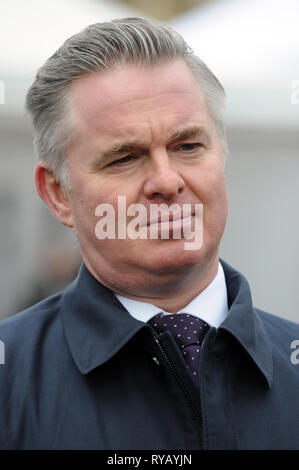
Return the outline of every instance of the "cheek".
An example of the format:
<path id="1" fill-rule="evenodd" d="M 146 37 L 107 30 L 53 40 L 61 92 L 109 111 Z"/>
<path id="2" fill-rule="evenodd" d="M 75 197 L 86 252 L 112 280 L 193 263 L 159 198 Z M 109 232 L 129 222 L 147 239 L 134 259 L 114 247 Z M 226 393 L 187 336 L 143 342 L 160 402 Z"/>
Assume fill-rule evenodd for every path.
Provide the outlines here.
<path id="1" fill-rule="evenodd" d="M 206 207 L 206 216 L 204 219 L 206 223 L 206 227 L 212 237 L 217 237 L 222 234 L 224 229 L 227 217 L 228 207 L 228 201 L 226 185 L 224 174 L 214 174 L 209 182 L 210 183 L 209 187 L 210 189 L 207 193 L 207 197 L 205 205 Z"/>
<path id="2" fill-rule="evenodd" d="M 221 173 L 217 175 L 213 175 L 211 183 L 211 187 L 213 188 L 211 192 L 211 199 L 213 199 L 215 204 L 219 204 L 219 207 L 225 206 L 227 202 L 227 191 L 225 177 L 223 173 Z"/>
<path id="3" fill-rule="evenodd" d="M 206 204 L 207 208 L 207 213 L 211 215 L 211 220 L 213 224 L 222 227 L 225 223 L 227 215 L 228 205 L 227 192 L 225 178 L 223 174 L 213 175 L 210 182 L 210 191 L 208 191 Z"/>
<path id="4" fill-rule="evenodd" d="M 227 215 L 228 205 L 226 185 L 224 173 L 221 169 L 214 168 L 207 171 L 201 171 L 197 179 L 197 183 L 193 187 L 193 191 L 203 206 L 205 236 L 209 239 L 213 239 L 218 240 L 222 234 L 225 226 Z"/>
<path id="5" fill-rule="evenodd" d="M 95 234 L 95 228 L 97 223 L 101 217 L 95 214 L 97 207 L 102 204 L 108 204 L 111 208 L 111 214 L 114 214 L 114 219 L 117 230 L 118 218 L 118 207 L 124 213 L 130 204 L 138 202 L 136 189 L 134 184 L 127 185 L 115 180 L 103 181 L 98 176 L 86 179 L 82 179 L 78 178 L 73 182 L 72 187 L 76 188 L 72 192 L 70 199 L 75 228 L 78 238 L 87 239 L 94 238 Z M 119 198 L 119 196 L 125 196 L 125 198 Z M 103 215 L 107 216 L 107 212 Z"/>
<path id="6" fill-rule="evenodd" d="M 197 172 L 190 176 L 189 182 L 189 186 L 197 197 L 204 205 L 209 206 L 216 205 L 220 205 L 224 204 L 227 198 L 226 186 L 225 177 L 223 170 L 218 167 L 216 168 L 210 168 L 208 169 L 200 168 Z"/>
<path id="7" fill-rule="evenodd" d="M 74 223 L 74 227 L 77 237 L 81 241 L 93 237 L 94 229 L 97 220 L 95 214 L 96 207 L 99 204 L 97 194 L 90 189 L 92 188 L 79 178 L 75 180 L 71 181 L 72 191 L 71 189 L 70 200 Z"/>

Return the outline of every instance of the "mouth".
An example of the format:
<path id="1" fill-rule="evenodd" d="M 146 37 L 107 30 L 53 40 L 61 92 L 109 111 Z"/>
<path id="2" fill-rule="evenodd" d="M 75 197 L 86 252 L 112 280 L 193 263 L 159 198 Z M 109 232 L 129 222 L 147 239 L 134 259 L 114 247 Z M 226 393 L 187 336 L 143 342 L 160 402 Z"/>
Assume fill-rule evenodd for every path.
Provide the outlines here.
<path id="1" fill-rule="evenodd" d="M 193 218 L 195 214 L 190 214 L 192 215 L 185 216 L 185 217 L 181 215 L 176 217 L 166 217 L 164 218 L 162 217 L 155 221 L 152 221 L 146 225 L 149 227 L 154 228 L 165 228 L 169 227 L 170 229 L 173 228 L 178 228 L 186 224 L 191 223 L 192 219 Z"/>
<path id="2" fill-rule="evenodd" d="M 192 231 L 194 225 L 194 221 L 195 213 L 193 213 L 186 215 L 179 213 L 170 214 L 162 214 L 155 220 L 150 221 L 145 228 L 150 232 L 150 238 L 175 239 L 184 239 L 184 234 Z"/>
<path id="3" fill-rule="evenodd" d="M 148 227 L 152 227 L 156 226 L 158 227 L 164 225 L 166 226 L 174 224 L 178 225 L 184 222 L 185 221 L 190 221 L 195 215 L 195 210 L 191 210 L 191 214 L 189 213 L 186 215 L 183 210 L 179 210 L 181 211 L 173 212 L 169 212 L 161 213 L 156 217 L 151 217 L 149 221 L 147 222 L 146 226 Z"/>

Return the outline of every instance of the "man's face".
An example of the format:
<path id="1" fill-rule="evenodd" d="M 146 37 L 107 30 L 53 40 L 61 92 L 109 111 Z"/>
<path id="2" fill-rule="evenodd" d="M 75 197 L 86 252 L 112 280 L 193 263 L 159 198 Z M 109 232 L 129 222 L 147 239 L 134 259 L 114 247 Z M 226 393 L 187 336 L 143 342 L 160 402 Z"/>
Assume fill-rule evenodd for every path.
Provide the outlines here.
<path id="1" fill-rule="evenodd" d="M 183 61 L 178 60 L 152 67 L 121 66 L 109 71 L 86 75 L 73 82 L 72 87 L 76 131 L 74 139 L 68 149 L 68 168 L 71 187 L 68 194 L 71 211 L 71 224 L 75 229 L 85 263 L 93 274 L 108 287 L 121 292 L 130 292 L 131 287 L 142 293 L 148 283 L 160 282 L 160 286 L 173 276 L 188 276 L 207 265 L 218 256 L 218 248 L 224 228 L 227 214 L 227 198 L 223 165 L 223 153 L 214 124 L 209 114 L 204 96 L 190 70 Z M 185 250 L 185 239 L 150 239 L 98 239 L 95 233 L 95 226 L 99 219 L 95 214 L 96 206 L 107 203 L 113 206 L 117 218 L 118 210 L 118 199 L 119 195 L 126 196 L 127 207 L 135 203 L 143 204 L 148 210 L 151 204 L 192 204 L 203 204 L 203 244 L 200 250 Z"/>

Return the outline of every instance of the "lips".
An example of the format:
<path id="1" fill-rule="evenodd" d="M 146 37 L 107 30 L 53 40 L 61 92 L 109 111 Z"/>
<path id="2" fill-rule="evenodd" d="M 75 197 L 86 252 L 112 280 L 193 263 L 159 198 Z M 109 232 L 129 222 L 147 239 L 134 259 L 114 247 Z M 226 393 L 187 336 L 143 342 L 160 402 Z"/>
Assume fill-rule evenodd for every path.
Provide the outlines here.
<path id="1" fill-rule="evenodd" d="M 191 217 L 195 215 L 195 211 L 194 207 L 190 203 L 191 209 L 187 214 L 184 212 L 182 207 L 181 210 L 177 211 L 168 211 L 164 213 L 159 213 L 157 217 L 151 217 L 149 221 L 148 221 L 146 225 L 149 226 L 153 226 L 153 225 L 157 226 L 160 224 L 166 222 L 164 223 L 179 221 L 183 222 L 184 220 L 191 219 Z"/>
<path id="2" fill-rule="evenodd" d="M 154 218 L 149 221 L 147 225 L 153 225 L 165 222 L 172 222 L 178 220 L 180 220 L 184 218 L 182 213 L 181 212 L 176 214 L 171 213 L 159 214 L 159 216 L 158 218 Z"/>
<path id="3" fill-rule="evenodd" d="M 190 216 L 174 218 L 172 219 L 166 219 L 164 220 L 162 219 L 155 222 L 151 222 L 148 226 L 148 227 L 153 228 L 168 228 L 173 229 L 176 227 L 178 228 L 183 226 L 185 224 L 191 223 L 191 222 L 193 215 L 190 215 Z"/>

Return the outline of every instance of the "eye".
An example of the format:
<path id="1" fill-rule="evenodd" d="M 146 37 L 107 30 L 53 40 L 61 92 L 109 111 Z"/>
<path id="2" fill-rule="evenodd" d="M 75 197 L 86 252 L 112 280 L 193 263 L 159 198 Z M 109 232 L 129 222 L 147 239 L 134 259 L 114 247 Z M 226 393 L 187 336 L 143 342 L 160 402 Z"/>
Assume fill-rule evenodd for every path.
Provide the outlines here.
<path id="1" fill-rule="evenodd" d="M 113 166 L 125 164 L 130 162 L 137 158 L 136 157 L 132 155 L 129 155 L 114 161 L 108 164 L 107 166 Z"/>
<path id="2" fill-rule="evenodd" d="M 186 152 L 191 152 L 198 149 L 202 147 L 202 144 L 198 143 L 184 143 L 179 146 L 178 149 L 183 151 Z"/>

